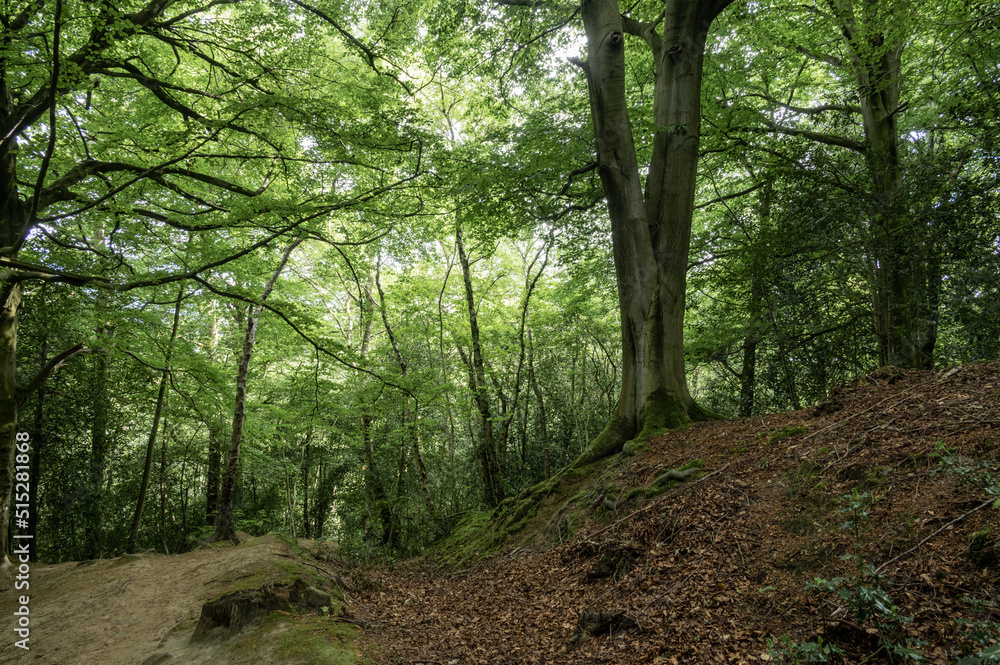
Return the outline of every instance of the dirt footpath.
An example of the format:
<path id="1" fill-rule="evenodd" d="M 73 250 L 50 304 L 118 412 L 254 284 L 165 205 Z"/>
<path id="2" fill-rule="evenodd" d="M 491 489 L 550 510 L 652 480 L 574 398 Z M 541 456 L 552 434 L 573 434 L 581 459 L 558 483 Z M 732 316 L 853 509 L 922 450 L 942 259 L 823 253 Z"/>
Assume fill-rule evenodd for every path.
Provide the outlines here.
<path id="1" fill-rule="evenodd" d="M 0 578 L 0 622 L 4 643 L 0 650 L 0 663 L 30 663 L 42 665 L 196 665 L 209 662 L 220 665 L 245 665 L 276 662 L 280 663 L 355 662 L 351 627 L 339 624 L 321 613 L 271 613 L 231 640 L 191 646 L 189 642 L 200 617 L 202 605 L 234 591 L 290 583 L 295 577 L 307 577 L 308 585 L 330 585 L 315 566 L 302 563 L 309 555 L 289 541 L 273 534 L 247 540 L 236 546 L 226 545 L 214 546 L 179 555 L 140 554 L 102 560 L 31 566 L 29 591 L 15 590 L 11 576 Z M 20 596 L 29 594 L 30 626 L 29 652 L 15 646 L 16 617 Z"/>

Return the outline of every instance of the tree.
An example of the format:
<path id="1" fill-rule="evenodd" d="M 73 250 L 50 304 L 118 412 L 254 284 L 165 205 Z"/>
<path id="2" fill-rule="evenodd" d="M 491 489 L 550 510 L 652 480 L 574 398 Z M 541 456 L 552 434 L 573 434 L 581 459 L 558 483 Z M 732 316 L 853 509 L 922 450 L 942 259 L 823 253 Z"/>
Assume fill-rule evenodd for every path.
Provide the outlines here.
<path id="1" fill-rule="evenodd" d="M 292 252 L 303 241 L 299 238 L 291 242 L 284 251 L 275 270 L 261 293 L 258 304 L 251 304 L 247 310 L 246 327 L 242 351 L 237 370 L 235 405 L 226 469 L 222 482 L 217 516 L 215 520 L 215 530 L 209 540 L 235 539 L 236 533 L 233 501 L 239 474 L 240 449 L 242 441 L 246 410 L 246 386 L 249 367 L 255 344 L 258 325 L 265 301 L 271 293 Z"/>
<path id="2" fill-rule="evenodd" d="M 668 2 L 662 14 L 649 23 L 621 14 L 617 2 L 609 0 L 585 0 L 580 7 L 587 39 L 588 60 L 576 62 L 587 76 L 598 169 L 607 199 L 622 328 L 622 388 L 615 414 L 580 462 L 586 462 L 620 450 L 627 441 L 711 416 L 690 397 L 684 368 L 683 337 L 686 280 L 697 171 L 701 118 L 701 86 L 706 37 L 713 21 L 732 0 L 679 0 Z M 655 128 L 646 184 L 643 192 L 626 91 L 626 34 L 643 39 L 653 58 L 655 75 L 652 121 Z"/>
<path id="3" fill-rule="evenodd" d="M 977 61 L 989 50 L 971 46 L 976 31 L 957 27 L 977 25 L 982 19 L 965 6 L 932 7 L 927 4 L 915 13 L 911 4 L 885 0 L 862 1 L 838 0 L 772 8 L 750 7 L 735 18 L 721 51 L 732 50 L 732 44 L 753 42 L 753 66 L 747 68 L 745 47 L 730 56 L 732 70 L 713 78 L 730 107 L 719 118 L 719 125 L 742 150 L 749 143 L 770 157 L 783 155 L 792 164 L 789 142 L 748 139 L 746 133 L 812 142 L 819 160 L 824 150 L 846 152 L 856 163 L 847 169 L 861 178 L 842 170 L 826 178 L 826 186 L 847 189 L 856 200 L 857 236 L 863 240 L 863 250 L 852 257 L 866 266 L 872 303 L 871 314 L 880 364 L 914 368 L 932 368 L 938 323 L 947 236 L 955 228 L 937 222 L 941 206 L 950 203 L 940 195 L 943 178 L 935 183 L 918 176 L 920 153 L 937 152 L 939 173 L 961 174 L 969 160 L 968 149 L 955 149 L 967 140 L 968 128 L 944 118 L 948 103 L 942 104 L 941 79 L 945 69 L 962 71 L 948 88 L 979 77 Z M 799 162 L 795 168 L 815 170 L 815 162 Z M 773 11 L 774 20 L 760 21 L 762 11 Z"/>
<path id="4" fill-rule="evenodd" d="M 16 339 L 23 284 L 36 281 L 130 293 L 192 278 L 249 256 L 283 236 L 304 230 L 322 238 L 330 213 L 366 203 L 412 179 L 419 168 L 419 145 L 398 126 L 367 127 L 341 103 L 327 70 L 333 66 L 374 82 L 365 93 L 384 110 L 406 118 L 399 79 L 386 75 L 359 39 L 314 21 L 300 39 L 287 40 L 304 22 L 283 7 L 257 3 L 191 5 L 173 0 L 96 5 L 58 0 L 54 5 L 29 1 L 21 12 L 1 17 L 6 47 L 0 57 L 0 301 L 0 542 L 5 553 L 18 407 L 56 367 L 85 348 L 74 344 L 21 386 L 17 382 Z M 211 239 L 197 255 L 188 257 L 181 248 L 191 236 Z M 335 139 L 314 121 L 317 116 L 339 117 Z M 292 62 L 316 78 L 306 86 Z M 211 36 L 203 28 L 211 20 Z"/>

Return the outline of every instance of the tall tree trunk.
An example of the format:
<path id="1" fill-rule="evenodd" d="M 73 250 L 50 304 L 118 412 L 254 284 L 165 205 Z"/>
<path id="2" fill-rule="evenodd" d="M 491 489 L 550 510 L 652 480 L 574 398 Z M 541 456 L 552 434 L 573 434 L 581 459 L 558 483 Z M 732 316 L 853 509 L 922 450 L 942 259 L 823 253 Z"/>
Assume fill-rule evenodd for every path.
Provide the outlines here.
<path id="1" fill-rule="evenodd" d="M 92 559 L 101 558 L 105 549 L 102 519 L 104 487 L 108 441 L 107 431 L 110 411 L 110 399 L 108 385 L 110 369 L 110 359 L 107 352 L 98 354 L 98 371 L 96 385 L 92 399 L 93 413 L 91 424 L 91 446 L 88 479 L 88 495 L 86 503 L 85 534 L 85 558 Z"/>
<path id="2" fill-rule="evenodd" d="M 551 476 L 550 461 L 550 456 L 548 434 L 543 394 L 537 381 L 534 364 L 534 359 L 533 346 L 530 327 L 527 333 L 529 350 L 528 351 L 528 361 L 529 381 L 536 398 L 538 406 L 538 415 L 540 430 L 541 442 L 543 457 L 543 475 L 547 478 Z"/>
<path id="3" fill-rule="evenodd" d="M 446 386 L 445 395 L 445 404 L 447 423 L 447 433 L 449 469 L 448 474 L 450 489 L 449 494 L 453 501 L 457 500 L 458 494 L 456 484 L 455 449 L 455 424 L 449 384 L 447 359 L 444 340 L 444 311 L 443 300 L 450 274 L 454 265 L 454 252 L 447 259 L 447 269 L 438 296 L 437 304 L 438 316 L 438 335 L 441 377 L 441 383 Z M 457 508 L 457 503 L 452 505 Z"/>
<path id="4" fill-rule="evenodd" d="M 309 501 L 309 487 L 311 480 L 310 476 L 311 466 L 311 440 L 313 432 L 312 426 L 310 426 L 303 449 L 301 461 L 301 481 L 303 498 L 302 499 L 303 537 L 308 539 L 313 537 L 312 532 L 312 527 L 310 522 Z"/>
<path id="5" fill-rule="evenodd" d="M 875 194 L 872 229 L 874 254 L 876 259 L 876 278 L 874 300 L 880 364 L 914 368 L 921 365 L 916 312 L 916 290 L 912 223 L 900 199 L 901 180 L 896 113 L 899 103 L 899 75 L 902 47 L 876 55 L 871 52 L 881 47 L 881 34 L 874 43 L 856 47 L 862 51 L 855 60 L 857 84 L 860 92 L 863 126 L 868 149 L 865 154 Z"/>
<path id="6" fill-rule="evenodd" d="M 10 537 L 9 533 L 11 501 L 14 488 L 15 454 L 15 441 L 18 425 L 18 416 L 16 356 L 17 314 L 20 303 L 20 285 L 5 281 L 0 286 L 0 465 L 0 534 L 0 541 L 3 557 L 0 569 L 5 569 L 11 566 L 8 556 Z"/>
<path id="7" fill-rule="evenodd" d="M 173 317 L 171 332 L 166 349 L 164 361 L 164 368 L 161 374 L 158 394 L 153 417 L 150 434 L 148 438 L 140 489 L 126 550 L 133 551 L 137 540 L 149 483 L 156 438 L 165 400 L 167 381 L 169 374 L 173 348 L 179 325 L 181 306 L 184 292 L 182 288 L 178 293 L 177 301 Z"/>
<path id="8" fill-rule="evenodd" d="M 921 285 L 927 276 L 920 245 L 928 242 L 922 235 L 915 233 L 914 221 L 903 200 L 897 117 L 900 110 L 900 79 L 903 44 L 892 34 L 893 8 L 876 0 L 866 0 L 862 7 L 855 7 L 855 0 L 837 0 L 831 3 L 847 46 L 850 64 L 859 95 L 865 142 L 865 157 L 873 189 L 874 207 L 871 213 L 871 249 L 875 262 L 873 293 L 874 312 L 880 365 L 892 365 L 909 368 L 931 367 L 933 363 L 932 323 L 935 317 L 921 316 L 929 303 L 923 299 Z"/>
<path id="9" fill-rule="evenodd" d="M 416 426 L 415 414 L 410 411 L 409 404 L 409 397 L 404 397 L 402 409 L 402 423 L 406 438 L 410 441 L 417 467 L 422 496 L 429 515 L 433 515 L 435 511 L 429 488 L 429 484 L 427 472 L 420 449 L 420 441 Z M 376 269 L 375 283 L 378 291 L 381 317 L 402 377 L 407 377 L 408 365 L 401 352 L 387 315 L 384 293 L 380 281 L 380 267 Z"/>
<path id="10" fill-rule="evenodd" d="M 759 321 L 763 313 L 762 308 L 763 281 L 755 270 L 751 277 L 751 282 L 749 308 L 749 324 L 744 338 L 742 363 L 740 379 L 739 418 L 750 418 L 753 414 L 755 401 L 756 383 L 756 355 L 758 343 L 758 335 Z"/>
<path id="11" fill-rule="evenodd" d="M 480 417 L 481 436 L 476 448 L 475 458 L 483 486 L 484 500 L 489 507 L 496 507 L 504 497 L 500 467 L 494 437 L 491 412 L 486 384 L 484 361 L 482 352 L 469 263 L 462 239 L 461 227 L 456 227 L 456 242 L 463 273 L 465 290 L 469 314 L 473 353 L 470 359 L 470 381 L 476 408 Z"/>
<path id="12" fill-rule="evenodd" d="M 160 510 L 160 539 L 164 550 L 164 554 L 170 554 L 170 549 L 168 545 L 166 533 L 167 525 L 167 475 L 168 471 L 167 462 L 167 449 L 168 445 L 167 436 L 167 423 L 164 422 L 161 438 L 161 452 L 159 478 Z M 181 478 L 181 485 L 186 487 L 183 476 L 183 469 L 182 467 Z"/>
<path id="13" fill-rule="evenodd" d="M 206 477 L 206 523 L 214 526 L 218 510 L 222 461 L 222 443 L 224 435 L 224 425 L 213 407 L 208 418 L 208 443 Z M 213 299 L 210 303 L 209 360 L 214 363 L 217 359 L 218 335 L 218 321 L 217 302 Z"/>
<path id="14" fill-rule="evenodd" d="M 688 391 L 683 356 L 683 324 L 687 270 L 700 138 L 700 100 L 705 41 L 711 22 L 731 0 L 667 0 L 663 17 L 664 36 L 657 35 L 657 26 L 622 17 L 618 3 L 612 0 L 583 0 L 582 11 L 588 46 L 588 60 L 579 64 L 587 75 L 599 173 L 607 199 L 622 328 L 622 386 L 618 404 L 607 426 L 575 464 L 584 464 L 620 450 L 631 438 L 644 438 L 710 415 L 695 404 Z M 644 196 L 627 106 L 625 52 L 625 30 L 644 39 L 651 50 L 656 68 L 653 123 L 657 126 Z"/>
<path id="15" fill-rule="evenodd" d="M 303 240 L 299 238 L 291 242 L 285 250 L 277 267 L 264 289 L 258 305 L 251 305 L 248 311 L 247 324 L 242 353 L 238 367 L 232 431 L 226 470 L 222 485 L 218 513 L 214 532 L 209 540 L 216 541 L 224 539 L 235 540 L 236 534 L 233 504 L 239 469 L 240 448 L 245 417 L 246 399 L 246 384 L 249 366 L 255 344 L 257 327 L 264 303 L 272 291 L 292 252 Z"/>
<path id="16" fill-rule="evenodd" d="M 394 539 L 398 537 L 400 532 L 397 523 L 398 519 L 380 470 L 380 461 L 376 453 L 372 431 L 376 418 L 366 400 L 362 396 L 361 413 L 362 441 L 362 452 L 365 463 L 365 485 L 368 502 L 374 512 L 378 514 L 381 530 L 379 537 L 380 543 L 391 548 L 395 546 Z M 372 333 L 374 301 L 371 295 L 371 289 L 375 274 L 370 274 L 362 298 L 359 309 L 363 322 L 360 356 L 366 357 L 369 352 Z"/>
<path id="17" fill-rule="evenodd" d="M 39 390 L 35 407 L 34 422 L 31 445 L 30 470 L 30 477 L 32 481 L 29 487 L 29 504 L 31 508 L 28 518 L 27 533 L 31 534 L 34 542 L 38 542 L 38 527 L 40 511 L 38 500 L 38 490 L 41 478 L 41 471 L 44 467 L 42 460 L 45 448 L 44 421 L 44 412 L 45 390 Z M 43 368 L 47 362 L 48 344 L 47 337 L 43 337 L 39 357 L 39 369 Z M 32 562 L 37 562 L 37 547 L 31 547 L 30 556 Z"/>

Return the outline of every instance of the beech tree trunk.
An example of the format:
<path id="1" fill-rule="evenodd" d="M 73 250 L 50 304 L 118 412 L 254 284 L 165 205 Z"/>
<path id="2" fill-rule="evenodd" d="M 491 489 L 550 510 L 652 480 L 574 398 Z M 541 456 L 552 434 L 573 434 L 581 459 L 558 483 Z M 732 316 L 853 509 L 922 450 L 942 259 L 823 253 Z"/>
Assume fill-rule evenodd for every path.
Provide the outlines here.
<path id="1" fill-rule="evenodd" d="M 11 566 L 8 556 L 10 537 L 9 533 L 11 500 L 14 487 L 15 439 L 18 423 L 16 356 L 17 312 L 20 305 L 20 288 L 18 283 L 4 282 L 0 291 L 0 466 L 0 534 L 3 557 L 0 563 L 0 569 L 5 569 Z"/>
<path id="2" fill-rule="evenodd" d="M 91 449 L 88 478 L 88 494 L 84 506 L 86 515 L 85 522 L 85 558 L 94 559 L 102 557 L 104 552 L 103 505 L 105 472 L 109 441 L 107 433 L 110 410 L 110 398 L 108 384 L 110 369 L 110 360 L 108 353 L 99 353 L 96 388 L 91 398 L 93 405 L 93 415 L 91 423 Z"/>
<path id="3" fill-rule="evenodd" d="M 616 0 L 584 0 L 581 6 L 588 44 L 588 60 L 579 63 L 587 76 L 599 174 L 607 197 L 622 328 L 622 387 L 617 406 L 607 426 L 576 463 L 585 464 L 617 451 L 630 439 L 646 437 L 711 416 L 695 404 L 688 391 L 683 356 L 683 325 L 687 268 L 694 203 L 700 131 L 700 101 L 705 42 L 711 22 L 732 0 L 667 0 L 663 19 L 664 35 L 657 34 L 657 26 L 622 17 Z M 651 49 L 656 67 L 653 121 L 657 126 L 644 192 L 627 107 L 625 84 L 625 32 L 641 37 Z"/>
<path id="4" fill-rule="evenodd" d="M 551 475 L 548 433 L 544 401 L 543 394 L 537 380 L 534 364 L 534 358 L 533 347 L 530 327 L 527 333 L 529 349 L 528 364 L 529 378 L 529 382 L 537 400 L 539 425 L 543 458 L 543 475 L 547 478 Z"/>
<path id="5" fill-rule="evenodd" d="M 865 155 L 874 191 L 874 207 L 871 224 L 872 246 L 875 261 L 874 308 L 880 365 L 916 368 L 930 364 L 923 359 L 919 341 L 915 279 L 918 268 L 914 263 L 914 240 L 911 220 L 901 201 L 901 175 L 896 115 L 899 107 L 899 81 L 902 47 L 885 49 L 881 33 L 869 34 L 855 26 L 853 14 L 843 15 L 845 35 L 853 51 L 852 63 L 860 96 L 862 119 L 867 149 Z M 843 11 L 851 10 L 849 3 Z"/>
<path id="6" fill-rule="evenodd" d="M 214 526 L 218 510 L 222 461 L 222 443 L 224 435 L 224 427 L 220 414 L 216 412 L 213 403 L 208 420 L 208 441 L 206 479 L 206 524 Z M 217 359 L 218 331 L 218 316 L 216 299 L 211 299 L 210 304 L 210 324 L 208 345 L 209 349 L 209 361 L 214 363 Z"/>
<path id="7" fill-rule="evenodd" d="M 429 515 L 434 515 L 435 509 L 429 487 L 429 481 L 426 468 L 420 448 L 420 439 L 416 421 L 416 413 L 410 411 L 409 402 L 410 397 L 403 397 L 402 422 L 405 437 L 410 441 L 417 468 L 424 505 Z M 384 294 L 380 281 L 380 269 L 376 269 L 375 283 L 379 297 L 380 314 L 398 366 L 400 370 L 401 377 L 406 378 L 408 369 L 408 364 L 403 356 L 396 338 L 388 319 Z"/>
<path id="8" fill-rule="evenodd" d="M 238 477 L 241 440 L 245 418 L 246 384 L 249 366 L 255 343 L 257 327 L 264 303 L 272 291 L 292 252 L 302 242 L 301 238 L 291 242 L 284 252 L 278 266 L 265 287 L 260 298 L 259 304 L 250 306 L 247 319 L 247 325 L 240 362 L 238 366 L 236 392 L 232 430 L 225 476 L 222 485 L 214 532 L 208 541 L 216 541 L 224 539 L 236 540 L 235 520 L 233 510 L 233 501 Z"/>
<path id="9" fill-rule="evenodd" d="M 873 263 L 872 296 L 880 365 L 925 369 L 933 367 L 937 311 L 936 293 L 940 287 L 940 277 L 932 267 L 935 250 L 924 233 L 920 233 L 903 196 L 897 118 L 904 105 L 900 104 L 900 79 L 903 43 L 892 35 L 893 8 L 876 0 L 869 0 L 856 8 L 854 0 L 836 0 L 830 3 L 847 46 L 848 61 L 858 91 L 865 140 L 864 154 L 873 190 L 873 208 L 870 213 L 870 251 Z"/>

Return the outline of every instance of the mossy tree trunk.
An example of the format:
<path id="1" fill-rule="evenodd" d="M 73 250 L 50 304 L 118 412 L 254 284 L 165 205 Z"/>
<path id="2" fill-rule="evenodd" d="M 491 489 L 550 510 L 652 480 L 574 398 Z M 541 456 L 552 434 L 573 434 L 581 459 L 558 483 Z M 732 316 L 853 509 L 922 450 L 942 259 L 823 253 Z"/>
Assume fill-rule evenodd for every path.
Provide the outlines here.
<path id="1" fill-rule="evenodd" d="M 583 464 L 621 450 L 626 442 L 709 417 L 691 398 L 686 379 L 683 353 L 683 324 L 687 268 L 694 203 L 700 132 L 700 101 L 705 42 L 711 22 L 731 0 L 667 0 L 663 17 L 663 34 L 658 34 L 658 24 L 648 24 L 623 16 L 614 0 L 585 0 L 581 6 L 588 46 L 587 62 L 575 61 L 587 75 L 599 173 L 607 199 L 622 328 L 622 387 L 617 406 L 607 426 L 576 463 Z M 625 57 L 626 33 L 642 38 L 652 53 L 656 69 L 652 119 L 657 127 L 644 191 L 628 112 Z"/>

